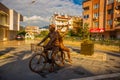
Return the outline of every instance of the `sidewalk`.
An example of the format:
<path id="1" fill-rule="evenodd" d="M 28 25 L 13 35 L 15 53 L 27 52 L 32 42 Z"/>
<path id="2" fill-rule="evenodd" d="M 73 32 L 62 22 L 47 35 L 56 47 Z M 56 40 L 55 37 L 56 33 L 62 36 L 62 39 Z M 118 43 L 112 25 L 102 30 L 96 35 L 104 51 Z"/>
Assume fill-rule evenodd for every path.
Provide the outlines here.
<path id="1" fill-rule="evenodd" d="M 120 80 L 120 73 L 115 73 L 111 74 L 101 75 L 89 77 L 76 79 L 70 79 L 73 80 Z"/>
<path id="2" fill-rule="evenodd" d="M 28 44 L 24 44 L 24 42 L 20 44 L 19 43 L 19 47 L 17 46 L 16 45 L 13 41 L 12 43 L 7 46 L 3 49 L 1 50 L 6 50 L 6 48 L 14 47 L 15 48 L 13 51 L 13 49 L 9 51 L 3 55 L 1 55 L 5 57 L 0 57 L 1 66 L 0 67 L 1 74 L 0 75 L 0 80 L 73 80 L 75 79 L 80 80 L 82 79 L 87 80 L 88 77 L 92 77 L 99 76 L 103 75 L 103 76 L 107 75 L 112 74 L 116 75 L 120 73 L 120 56 L 117 55 L 117 53 L 112 53 L 116 55 L 111 55 L 112 52 L 108 52 L 110 53 L 104 51 L 96 50 L 95 51 L 93 56 L 86 56 L 80 55 L 80 49 L 75 47 L 69 47 L 71 50 L 71 56 L 73 63 L 74 64 L 70 64 L 67 62 L 66 61 L 65 66 L 58 69 L 57 72 L 54 73 L 50 73 L 46 74 L 46 78 L 44 78 L 38 74 L 31 72 L 28 66 L 28 63 L 31 57 L 32 56 L 30 50 L 30 46 L 28 42 Z M 13 46 L 13 42 L 15 44 Z M 109 76 L 106 78 L 110 78 Z M 98 80 L 100 80 L 99 77 Z"/>

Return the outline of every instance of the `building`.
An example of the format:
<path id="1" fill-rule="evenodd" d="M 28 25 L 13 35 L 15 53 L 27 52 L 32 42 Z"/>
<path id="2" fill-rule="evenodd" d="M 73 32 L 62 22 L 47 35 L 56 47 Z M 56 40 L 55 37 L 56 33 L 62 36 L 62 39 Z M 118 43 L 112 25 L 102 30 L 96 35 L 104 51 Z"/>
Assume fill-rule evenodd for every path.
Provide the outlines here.
<path id="1" fill-rule="evenodd" d="M 64 15 L 65 14 L 61 14 L 57 13 L 59 14 L 55 13 L 52 17 L 50 23 L 52 23 L 56 25 L 56 29 L 58 29 L 62 28 L 62 31 L 64 31 L 68 28 L 70 27 L 69 19 L 70 21 L 71 17 L 66 14 Z"/>
<path id="2" fill-rule="evenodd" d="M 103 37 L 107 39 L 116 38 L 120 39 L 120 26 L 118 25 L 120 22 L 119 20 L 120 16 L 120 6 L 119 8 L 120 4 L 120 0 L 84 0 L 83 5 L 83 15 L 84 19 L 83 20 L 83 24 L 87 23 L 90 25 L 88 26 L 90 30 L 91 36 L 95 37 L 97 36 L 100 37 L 98 38 Z"/>
<path id="3" fill-rule="evenodd" d="M 116 0 L 115 4 L 114 2 L 115 7 L 114 5 L 115 11 L 114 17 L 115 16 L 114 22 L 115 26 L 114 24 L 115 28 L 117 37 L 116 35 L 116 37 L 120 39 L 120 0 Z"/>
<path id="4" fill-rule="evenodd" d="M 20 21 L 23 21 L 23 16 L 15 11 L 8 8 L 4 5 L 1 3 L 0 4 L 0 41 L 3 41 L 15 39 L 15 37 L 17 33 L 19 31 L 20 23 L 19 25 Z"/>
<path id="5" fill-rule="evenodd" d="M 0 41 L 3 40 L 1 41 L 6 40 L 8 39 L 8 35 L 9 25 L 9 9 L 1 3 L 0 4 Z"/>
<path id="6" fill-rule="evenodd" d="M 26 26 L 25 29 L 26 35 L 25 33 L 25 38 L 28 39 L 34 39 L 36 37 L 34 36 L 40 34 L 40 31 L 38 26 Z"/>
<path id="7" fill-rule="evenodd" d="M 59 14 L 55 13 L 52 17 L 51 21 L 49 22 L 55 24 L 57 28 L 56 29 L 62 28 L 62 31 L 65 31 L 67 28 L 75 30 L 78 28 L 76 27 L 80 27 L 82 23 L 81 24 L 82 18 L 78 16 L 72 16 L 65 14 Z"/>
<path id="8" fill-rule="evenodd" d="M 82 28 L 83 24 L 83 19 L 79 16 L 70 16 L 72 17 L 71 19 L 72 23 L 71 21 L 72 25 L 71 25 L 74 32 L 78 32 L 77 31 L 78 28 Z"/>
<path id="9" fill-rule="evenodd" d="M 9 26 L 9 38 L 10 40 L 14 39 L 16 35 L 18 32 L 19 30 L 20 32 L 20 21 L 23 21 L 23 19 L 22 15 L 11 9 L 9 10 L 10 16 L 9 20 L 10 18 Z"/>
<path id="10" fill-rule="evenodd" d="M 26 32 L 30 34 L 34 34 L 35 35 L 40 33 L 39 28 L 38 26 L 26 26 L 25 29 Z"/>

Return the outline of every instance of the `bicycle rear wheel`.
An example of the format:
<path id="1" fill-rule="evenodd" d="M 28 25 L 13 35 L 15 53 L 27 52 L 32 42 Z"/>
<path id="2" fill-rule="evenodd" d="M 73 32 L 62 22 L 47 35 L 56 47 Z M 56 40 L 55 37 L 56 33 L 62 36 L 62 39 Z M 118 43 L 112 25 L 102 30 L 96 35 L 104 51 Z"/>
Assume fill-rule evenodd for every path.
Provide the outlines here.
<path id="1" fill-rule="evenodd" d="M 29 64 L 29 66 L 30 70 L 37 73 L 42 72 L 42 71 L 44 68 L 46 64 L 46 60 L 44 56 L 40 54 L 36 54 L 30 59 Z"/>
<path id="2" fill-rule="evenodd" d="M 60 52 L 58 52 L 55 57 L 55 64 L 58 66 L 63 66 L 64 64 L 64 60 L 65 56 L 64 52 L 63 54 Z"/>

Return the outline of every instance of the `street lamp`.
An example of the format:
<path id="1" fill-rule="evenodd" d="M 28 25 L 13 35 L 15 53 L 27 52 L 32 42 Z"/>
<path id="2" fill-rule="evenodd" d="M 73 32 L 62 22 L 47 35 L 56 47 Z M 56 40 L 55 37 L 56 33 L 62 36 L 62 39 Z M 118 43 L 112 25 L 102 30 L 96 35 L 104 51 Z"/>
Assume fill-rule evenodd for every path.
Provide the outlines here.
<path id="1" fill-rule="evenodd" d="M 35 3 L 36 1 L 37 0 L 33 0 L 29 3 L 28 4 L 28 17 L 30 17 L 30 7 L 29 9 L 30 5 L 31 5 Z M 26 38 L 28 37 L 32 39 L 33 39 L 35 35 L 32 35 L 30 32 L 26 33 L 30 35 L 29 36 L 25 36 Z M 30 19 L 28 22 L 28 26 L 30 26 Z M 35 33 L 34 30 L 33 33 Z"/>
<path id="2" fill-rule="evenodd" d="M 29 9 L 30 5 L 31 5 L 35 3 L 36 1 L 37 0 L 33 0 L 29 3 L 28 4 L 28 18 L 30 15 L 30 7 Z M 30 21 L 28 21 L 28 25 L 30 25 Z"/>

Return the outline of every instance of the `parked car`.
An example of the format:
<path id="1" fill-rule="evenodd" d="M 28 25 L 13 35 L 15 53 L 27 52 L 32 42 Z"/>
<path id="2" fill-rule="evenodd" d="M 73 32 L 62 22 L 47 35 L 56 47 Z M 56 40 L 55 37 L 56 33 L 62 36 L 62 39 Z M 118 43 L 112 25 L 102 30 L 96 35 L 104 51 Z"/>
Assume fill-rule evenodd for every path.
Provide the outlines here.
<path id="1" fill-rule="evenodd" d="M 24 40 L 25 39 L 23 35 L 16 35 L 15 39 L 18 40 Z"/>

